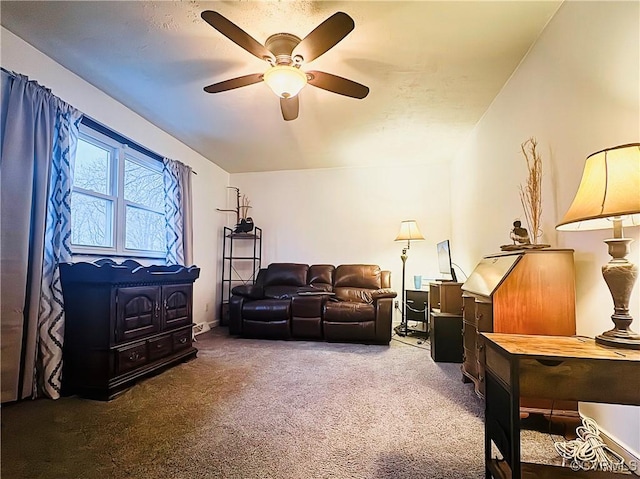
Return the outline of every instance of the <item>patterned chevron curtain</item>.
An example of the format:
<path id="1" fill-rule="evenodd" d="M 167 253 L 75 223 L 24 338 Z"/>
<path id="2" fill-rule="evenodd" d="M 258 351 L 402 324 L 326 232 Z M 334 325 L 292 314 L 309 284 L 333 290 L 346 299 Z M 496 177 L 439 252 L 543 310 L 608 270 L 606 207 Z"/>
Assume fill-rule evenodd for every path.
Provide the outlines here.
<path id="1" fill-rule="evenodd" d="M 54 399 L 60 397 L 64 330 L 63 301 L 58 264 L 71 260 L 70 241 L 70 204 L 72 163 L 75 157 L 81 113 L 26 76 L 2 69 L 1 175 L 1 257 L 2 397 L 3 402 L 44 395 Z"/>
<path id="2" fill-rule="evenodd" d="M 192 223 L 192 205 L 191 180 L 192 168 L 178 161 L 164 158 L 163 163 L 164 186 L 165 194 L 165 211 L 167 247 L 166 256 L 166 263 L 171 265 L 175 264 L 189 266 L 193 264 L 192 246 L 193 242 Z"/>

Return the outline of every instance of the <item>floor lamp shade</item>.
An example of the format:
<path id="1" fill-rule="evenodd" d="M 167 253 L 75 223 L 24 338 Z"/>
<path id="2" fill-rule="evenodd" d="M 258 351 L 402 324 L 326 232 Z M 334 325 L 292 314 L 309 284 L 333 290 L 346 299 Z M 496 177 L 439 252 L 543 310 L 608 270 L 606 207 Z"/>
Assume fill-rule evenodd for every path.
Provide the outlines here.
<path id="1" fill-rule="evenodd" d="M 640 226 L 640 142 L 615 147 L 597 152 L 589 156 L 585 163 L 582 179 L 572 204 L 557 228 L 562 231 L 577 231 L 613 228 L 613 238 L 606 240 L 612 260 L 602 267 L 603 276 L 610 290 L 614 304 L 614 313 L 611 317 L 615 327 L 595 338 L 598 343 L 610 346 L 640 349 L 640 336 L 630 329 L 633 319 L 629 313 L 629 302 L 632 290 L 638 275 L 638 267 L 626 259 L 632 239 L 624 237 L 623 226 Z"/>
<path id="2" fill-rule="evenodd" d="M 404 240 L 408 241 L 417 240 L 423 240 L 425 239 L 420 231 L 416 221 L 414 220 L 405 220 L 401 222 L 400 229 L 395 241 L 400 241 Z"/>

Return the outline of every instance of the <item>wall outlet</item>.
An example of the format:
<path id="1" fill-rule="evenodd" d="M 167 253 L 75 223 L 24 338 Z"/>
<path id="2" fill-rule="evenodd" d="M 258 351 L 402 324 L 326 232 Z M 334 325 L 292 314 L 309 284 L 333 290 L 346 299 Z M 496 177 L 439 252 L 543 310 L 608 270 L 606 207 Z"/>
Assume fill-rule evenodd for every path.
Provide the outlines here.
<path id="1" fill-rule="evenodd" d="M 395 309 L 399 309 L 399 302 L 397 299 L 394 303 L 394 305 Z"/>

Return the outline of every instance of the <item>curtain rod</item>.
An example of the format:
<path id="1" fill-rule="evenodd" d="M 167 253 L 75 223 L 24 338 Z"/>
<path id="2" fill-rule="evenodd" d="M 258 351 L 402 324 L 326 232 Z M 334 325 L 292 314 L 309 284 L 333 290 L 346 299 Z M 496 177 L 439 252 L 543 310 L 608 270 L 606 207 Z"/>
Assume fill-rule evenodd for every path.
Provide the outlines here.
<path id="1" fill-rule="evenodd" d="M 163 162 L 164 157 L 132 140 L 116 132 L 108 127 L 88 116 L 84 114 L 83 115 L 81 123 L 94 130 L 95 130 L 120 142 L 139 152 L 144 154 L 158 161 Z M 197 175 L 196 171 L 192 169 L 193 174 Z"/>

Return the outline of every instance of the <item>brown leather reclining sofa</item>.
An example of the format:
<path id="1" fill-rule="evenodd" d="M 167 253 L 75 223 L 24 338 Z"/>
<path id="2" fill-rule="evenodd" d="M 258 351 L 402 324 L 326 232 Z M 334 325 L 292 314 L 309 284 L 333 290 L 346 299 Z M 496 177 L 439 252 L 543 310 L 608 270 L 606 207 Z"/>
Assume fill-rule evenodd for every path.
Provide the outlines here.
<path id="1" fill-rule="evenodd" d="M 360 342 L 369 344 L 388 344 L 391 340 L 393 300 L 397 295 L 390 287 L 390 272 L 381 270 L 378 265 L 354 264 L 336 266 L 330 265 L 311 265 L 292 263 L 273 263 L 260 271 L 254 284 L 233 287 L 229 308 L 229 333 L 249 337 L 283 339 L 312 339 L 342 342 Z"/>

